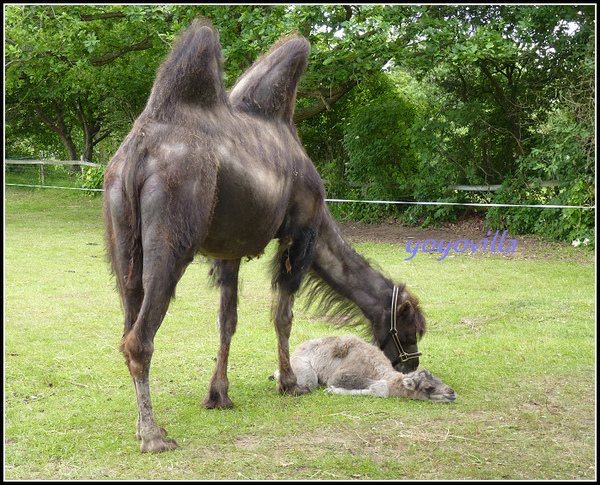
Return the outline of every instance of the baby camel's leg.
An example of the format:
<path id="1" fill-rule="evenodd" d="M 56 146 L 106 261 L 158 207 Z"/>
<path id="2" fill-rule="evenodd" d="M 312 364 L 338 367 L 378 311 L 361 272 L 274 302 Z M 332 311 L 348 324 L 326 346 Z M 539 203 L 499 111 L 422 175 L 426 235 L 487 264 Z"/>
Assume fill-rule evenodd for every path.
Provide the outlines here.
<path id="1" fill-rule="evenodd" d="M 310 362 L 310 357 L 307 355 L 298 355 L 298 352 L 291 355 L 290 363 L 293 371 L 297 378 L 297 384 L 300 386 L 305 386 L 312 390 L 320 386 L 317 372 L 315 371 Z"/>
<path id="2" fill-rule="evenodd" d="M 355 395 L 371 395 L 377 397 L 388 397 L 389 394 L 387 382 L 384 380 L 375 380 L 352 374 L 342 374 L 338 373 L 333 375 L 328 382 L 328 388 L 324 391 L 332 394 Z"/>

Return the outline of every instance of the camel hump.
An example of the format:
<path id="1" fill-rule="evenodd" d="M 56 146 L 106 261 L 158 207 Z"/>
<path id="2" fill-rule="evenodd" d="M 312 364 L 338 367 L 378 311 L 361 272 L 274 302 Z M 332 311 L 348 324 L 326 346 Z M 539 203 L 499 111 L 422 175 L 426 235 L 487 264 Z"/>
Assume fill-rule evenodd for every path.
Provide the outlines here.
<path id="1" fill-rule="evenodd" d="M 222 55 L 218 32 L 214 29 L 209 19 L 196 19 L 189 28 L 185 31 L 174 41 L 171 52 L 159 68 L 148 103 L 148 107 L 154 115 L 166 114 L 171 110 L 175 109 L 182 103 L 202 108 L 210 108 L 228 103 L 222 79 Z"/>
<path id="2" fill-rule="evenodd" d="M 294 110 L 297 86 L 305 71 L 310 50 L 310 44 L 307 39 L 299 35 L 281 38 L 270 50 L 267 54 L 255 61 L 251 68 L 240 77 L 229 94 L 229 100 L 233 107 L 247 113 L 264 117 L 271 120 L 281 120 L 291 122 Z"/>

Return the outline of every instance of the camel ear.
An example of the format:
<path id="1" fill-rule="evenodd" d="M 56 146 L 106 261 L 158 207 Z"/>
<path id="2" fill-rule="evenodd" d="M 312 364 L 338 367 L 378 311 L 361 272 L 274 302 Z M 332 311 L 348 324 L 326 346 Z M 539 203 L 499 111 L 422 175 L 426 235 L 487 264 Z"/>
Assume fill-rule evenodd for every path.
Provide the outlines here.
<path id="1" fill-rule="evenodd" d="M 404 377 L 402 381 L 404 387 L 409 390 L 413 390 L 416 388 L 416 384 L 415 380 L 410 377 Z"/>
<path id="2" fill-rule="evenodd" d="M 405 301 L 398 309 L 398 313 L 402 314 L 409 311 L 412 306 L 410 302 L 411 301 Z"/>

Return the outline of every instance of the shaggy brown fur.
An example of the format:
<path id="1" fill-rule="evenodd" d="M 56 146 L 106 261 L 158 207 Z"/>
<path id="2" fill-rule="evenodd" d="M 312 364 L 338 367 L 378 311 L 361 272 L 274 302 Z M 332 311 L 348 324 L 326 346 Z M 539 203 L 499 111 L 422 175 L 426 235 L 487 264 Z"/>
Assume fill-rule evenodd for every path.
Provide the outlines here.
<path id="1" fill-rule="evenodd" d="M 164 438 L 165 432 L 155 422 L 150 397 L 149 374 L 155 335 L 163 320 L 179 279 L 198 252 L 215 260 L 215 277 L 220 287 L 219 326 L 220 342 L 216 365 L 203 406 L 210 408 L 232 407 L 228 392 L 227 365 L 231 340 L 237 325 L 238 275 L 241 259 L 261 254 L 271 239 L 279 239 L 280 247 L 275 260 L 273 283 L 278 292 L 273 316 L 277 335 L 280 372 L 278 392 L 297 394 L 308 392 L 308 388 L 298 385 L 288 358 L 294 296 L 308 271 L 357 306 L 370 323 L 374 338 L 393 362 L 399 355 L 398 349 L 386 340 L 392 311 L 396 312 L 399 339 L 407 352 L 416 353 L 418 337 L 425 331 L 425 321 L 415 299 L 402 287 L 397 307 L 391 309 L 392 282 L 371 267 L 341 239 L 324 201 L 324 189 L 318 173 L 300 143 L 292 118 L 297 85 L 306 67 L 311 44 L 301 36 L 285 37 L 243 74 L 228 94 L 222 83 L 221 51 L 218 34 L 207 20 L 195 21 L 175 42 L 172 51 L 159 69 L 147 106 L 106 168 L 104 210 L 108 251 L 124 308 L 125 320 L 121 349 L 134 382 L 138 405 L 137 439 L 141 439 L 141 450 L 153 452 L 177 448 L 176 441 Z M 418 366 L 418 357 L 397 365 L 409 369 Z"/>

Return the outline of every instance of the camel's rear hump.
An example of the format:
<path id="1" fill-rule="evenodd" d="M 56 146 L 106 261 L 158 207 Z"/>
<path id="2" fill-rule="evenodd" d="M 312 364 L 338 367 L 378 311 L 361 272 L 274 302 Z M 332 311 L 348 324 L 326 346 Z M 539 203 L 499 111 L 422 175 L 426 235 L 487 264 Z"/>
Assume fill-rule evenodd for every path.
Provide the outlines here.
<path id="1" fill-rule="evenodd" d="M 292 125 L 292 119 L 295 103 L 297 85 L 305 71 L 310 50 L 310 44 L 304 37 L 298 36 L 283 38 L 270 49 L 269 53 L 254 63 L 251 68 L 240 77 L 229 94 L 230 101 L 236 109 L 254 115 L 258 115 L 270 120 L 282 120 Z"/>
<path id="2" fill-rule="evenodd" d="M 159 68 L 146 109 L 153 118 L 170 120 L 170 113 L 180 108 L 182 102 L 191 105 L 208 109 L 228 104 L 227 97 L 222 78 L 222 53 L 218 34 L 213 28 L 210 20 L 196 20 L 187 30 L 180 35 L 174 43 L 171 52 Z"/>

